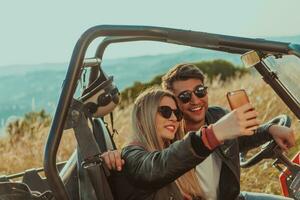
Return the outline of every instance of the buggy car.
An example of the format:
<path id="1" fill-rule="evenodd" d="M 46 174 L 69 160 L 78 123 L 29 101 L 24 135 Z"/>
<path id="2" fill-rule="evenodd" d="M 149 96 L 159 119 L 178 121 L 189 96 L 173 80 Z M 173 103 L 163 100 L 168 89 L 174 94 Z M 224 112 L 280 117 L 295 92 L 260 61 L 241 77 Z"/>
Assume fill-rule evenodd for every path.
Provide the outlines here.
<path id="1" fill-rule="evenodd" d="M 295 115 L 299 120 L 300 116 L 300 92 L 299 87 L 300 61 L 300 45 L 291 43 L 271 41 L 262 39 L 253 39 L 185 30 L 158 27 L 140 26 L 100 25 L 91 28 L 84 32 L 77 42 L 72 55 L 47 140 L 44 156 L 44 168 L 28 170 L 23 173 L 0 177 L 0 193 L 24 195 L 19 199 L 33 198 L 66 200 L 73 199 L 77 200 L 88 199 L 102 200 L 113 199 L 113 193 L 107 179 L 111 174 L 100 156 L 105 151 L 116 148 L 110 132 L 102 118 L 111 113 L 120 100 L 118 88 L 113 84 L 113 78 L 107 75 L 102 68 L 101 64 L 106 47 L 114 43 L 138 41 L 152 41 L 182 45 L 219 51 L 242 55 L 242 60 L 246 66 L 254 68 L 271 87 Z M 241 166 L 249 167 L 266 158 L 272 158 L 276 160 L 275 164 L 278 168 L 282 164 L 287 168 L 283 171 L 282 182 L 285 194 L 296 199 L 300 199 L 300 181 L 299 166 L 295 161 L 290 161 L 280 150 L 273 140 L 262 147 L 261 151 L 248 160 L 241 158 Z M 78 146 L 70 158 L 65 163 L 57 163 L 57 154 L 63 131 L 70 128 L 74 130 Z M 85 68 L 90 68 L 88 85 L 79 97 L 75 97 L 75 92 L 80 85 L 78 83 Z M 92 58 L 86 58 L 86 52 L 93 41 L 100 37 L 104 37 Z M 273 122 L 287 126 L 291 124 L 290 118 L 285 115 L 274 117 Z M 11 179 L 22 176 L 22 183 L 16 183 Z M 45 177 L 40 177 L 38 171 L 45 171 Z"/>

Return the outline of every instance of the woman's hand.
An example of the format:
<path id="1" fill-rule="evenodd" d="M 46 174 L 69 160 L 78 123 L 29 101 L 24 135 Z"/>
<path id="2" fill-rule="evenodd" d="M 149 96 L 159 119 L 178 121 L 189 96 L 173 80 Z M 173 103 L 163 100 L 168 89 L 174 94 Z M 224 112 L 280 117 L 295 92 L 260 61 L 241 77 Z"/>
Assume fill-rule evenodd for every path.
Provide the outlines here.
<path id="1" fill-rule="evenodd" d="M 119 150 L 111 150 L 113 151 L 108 150 L 108 151 L 103 153 L 101 156 L 101 157 L 104 161 L 109 169 L 112 170 L 112 169 L 114 170 L 121 171 L 123 166 L 125 163 L 126 162 L 122 159 L 121 158 L 121 154 Z"/>
<path id="2" fill-rule="evenodd" d="M 224 140 L 236 138 L 240 136 L 247 136 L 254 134 L 254 132 L 258 127 L 260 123 L 258 119 L 257 118 L 258 113 L 255 111 L 253 106 L 249 103 L 248 103 L 232 111 L 213 124 L 213 130 L 217 139 L 220 141 L 224 141 Z"/>

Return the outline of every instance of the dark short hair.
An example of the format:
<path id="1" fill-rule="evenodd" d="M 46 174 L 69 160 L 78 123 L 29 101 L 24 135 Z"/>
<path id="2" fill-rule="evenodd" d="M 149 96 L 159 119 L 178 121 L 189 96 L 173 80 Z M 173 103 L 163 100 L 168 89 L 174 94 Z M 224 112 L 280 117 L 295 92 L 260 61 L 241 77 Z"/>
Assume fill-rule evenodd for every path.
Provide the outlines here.
<path id="1" fill-rule="evenodd" d="M 169 90 L 173 90 L 173 83 L 176 81 L 180 80 L 197 79 L 202 80 L 200 81 L 204 82 L 204 75 L 202 71 L 195 65 L 190 63 L 182 63 L 184 64 L 180 64 L 176 65 L 169 70 L 162 78 L 162 83 L 161 83 L 163 88 Z"/>

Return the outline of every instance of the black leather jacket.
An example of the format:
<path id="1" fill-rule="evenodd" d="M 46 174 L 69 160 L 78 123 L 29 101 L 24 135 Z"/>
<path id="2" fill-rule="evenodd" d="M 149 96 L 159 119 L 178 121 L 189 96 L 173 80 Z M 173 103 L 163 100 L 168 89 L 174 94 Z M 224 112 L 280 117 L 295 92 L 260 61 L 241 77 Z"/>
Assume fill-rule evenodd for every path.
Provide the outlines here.
<path id="1" fill-rule="evenodd" d="M 239 199 L 240 189 L 240 168 L 239 153 L 259 146 L 272 139 L 272 136 L 268 133 L 268 129 L 271 124 L 267 123 L 259 127 L 254 135 L 250 136 L 243 136 L 236 139 L 225 141 L 223 145 L 219 146 L 213 153 L 218 155 L 222 159 L 222 164 L 219 183 L 219 193 L 218 200 L 230 200 Z M 206 114 L 206 120 L 205 118 L 207 124 L 213 124 L 226 114 L 229 112 L 221 107 L 210 107 Z"/>
<path id="2" fill-rule="evenodd" d="M 115 199 L 134 199 L 139 200 L 144 199 L 179 200 L 184 199 L 174 181 L 183 174 L 193 168 L 204 160 L 211 152 L 211 151 L 204 146 L 200 137 L 200 133 L 190 133 L 184 140 L 176 141 L 167 148 L 160 151 L 149 152 L 139 145 L 133 145 L 125 147 L 122 151 L 122 157 L 125 161 L 125 167 L 123 171 L 115 174 L 115 181 L 113 181 L 113 193 Z"/>

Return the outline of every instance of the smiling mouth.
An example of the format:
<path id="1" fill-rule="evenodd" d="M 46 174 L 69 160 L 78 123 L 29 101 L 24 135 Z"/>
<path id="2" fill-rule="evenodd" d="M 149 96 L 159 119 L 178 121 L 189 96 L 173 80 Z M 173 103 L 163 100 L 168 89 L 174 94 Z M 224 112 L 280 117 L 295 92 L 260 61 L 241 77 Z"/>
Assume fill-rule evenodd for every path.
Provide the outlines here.
<path id="1" fill-rule="evenodd" d="M 198 107 L 194 107 L 189 110 L 193 112 L 194 112 L 202 110 L 204 107 L 205 106 L 196 106 Z"/>
<path id="2" fill-rule="evenodd" d="M 176 131 L 175 130 L 175 126 L 173 125 L 169 125 L 165 126 L 166 129 L 172 132 Z"/>

